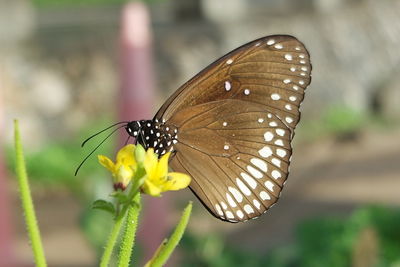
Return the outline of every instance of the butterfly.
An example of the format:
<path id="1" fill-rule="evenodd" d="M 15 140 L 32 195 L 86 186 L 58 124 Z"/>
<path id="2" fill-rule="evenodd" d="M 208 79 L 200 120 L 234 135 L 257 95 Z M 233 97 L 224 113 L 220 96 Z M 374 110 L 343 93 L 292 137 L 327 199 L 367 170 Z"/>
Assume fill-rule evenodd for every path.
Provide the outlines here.
<path id="1" fill-rule="evenodd" d="M 304 45 L 293 36 L 285 35 L 273 35 L 254 40 L 234 50 L 217 60 L 180 87 L 161 107 L 152 120 L 128 121 L 124 126 L 128 134 L 147 149 L 152 147 L 159 156 L 171 151 L 169 166 L 175 171 L 186 173 L 192 177 L 190 189 L 213 216 L 224 221 L 239 222 L 256 218 L 273 206 L 279 198 L 288 175 L 292 152 L 291 142 L 294 136 L 294 130 L 300 119 L 299 109 L 304 97 L 305 88 L 311 83 L 311 69 L 310 56 Z"/>

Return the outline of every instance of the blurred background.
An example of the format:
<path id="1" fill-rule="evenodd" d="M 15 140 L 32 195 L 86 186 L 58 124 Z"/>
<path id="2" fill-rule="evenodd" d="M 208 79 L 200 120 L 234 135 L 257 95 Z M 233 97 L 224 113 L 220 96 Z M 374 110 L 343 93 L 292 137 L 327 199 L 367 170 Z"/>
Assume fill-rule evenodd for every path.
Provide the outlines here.
<path id="1" fill-rule="evenodd" d="M 90 208 L 91 202 L 110 193 L 112 189 L 109 178 L 93 156 L 75 177 L 73 172 L 82 159 L 100 140 L 92 141 L 91 147 L 80 149 L 80 142 L 93 133 L 121 119 L 149 119 L 170 94 L 182 84 L 217 58 L 248 41 L 271 34 L 292 34 L 303 42 L 309 50 L 313 66 L 312 79 L 302 106 L 302 119 L 297 129 L 290 175 L 279 203 L 259 219 L 239 224 L 230 224 L 218 221 L 208 213 L 189 191 L 167 194 L 161 199 L 147 200 L 139 233 L 139 247 L 135 252 L 137 258 L 146 259 L 171 230 L 188 200 L 194 200 L 195 205 L 188 231 L 169 266 L 400 266 L 400 68 L 400 1 L 392 0 L 246 0 L 154 0 L 145 2 L 138 13 L 128 13 L 133 4 L 120 0 L 0 0 L 0 139 L 2 147 L 0 158 L 0 266 L 32 266 L 32 259 L 14 176 L 13 119 L 19 118 L 29 175 L 46 254 L 50 266 L 96 266 L 111 224 L 110 215 Z M 112 157 L 118 146 L 118 136 L 103 145 L 99 152 Z M 120 98 L 130 86 L 136 87 L 131 107 Z M 131 80 L 140 70 L 145 71 L 140 84 Z M 127 46 L 131 36 L 142 50 Z M 137 86 L 144 92 L 137 94 Z M 146 13 L 150 19 L 146 25 Z M 140 42 L 142 36 L 147 42 Z"/>

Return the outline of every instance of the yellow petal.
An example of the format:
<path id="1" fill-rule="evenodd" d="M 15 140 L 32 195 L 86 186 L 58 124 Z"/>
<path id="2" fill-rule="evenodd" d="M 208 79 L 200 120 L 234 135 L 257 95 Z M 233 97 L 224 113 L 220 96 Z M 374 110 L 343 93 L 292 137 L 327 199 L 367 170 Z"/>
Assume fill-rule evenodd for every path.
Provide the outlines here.
<path id="1" fill-rule="evenodd" d="M 157 156 L 154 152 L 154 150 L 153 148 L 149 148 L 146 152 L 146 154 L 144 158 L 143 164 L 147 174 L 152 180 L 156 173 L 158 163 Z"/>
<path id="2" fill-rule="evenodd" d="M 164 179 L 168 172 L 168 161 L 170 154 L 170 152 L 169 152 L 162 156 L 158 163 L 157 170 L 155 176 L 160 179 Z"/>
<path id="3" fill-rule="evenodd" d="M 112 173 L 116 172 L 115 171 L 115 165 L 113 161 L 112 163 L 112 160 L 107 157 L 103 155 L 98 155 L 98 157 L 99 163 L 109 170 Z"/>
<path id="4" fill-rule="evenodd" d="M 126 165 L 136 165 L 136 162 L 134 156 L 135 145 L 131 144 L 128 144 L 118 151 L 117 156 L 116 162 L 119 163 Z"/>
<path id="5" fill-rule="evenodd" d="M 175 190 L 179 190 L 185 188 L 190 185 L 191 179 L 189 175 L 177 172 L 170 172 L 172 173 L 168 173 L 167 180 L 164 185 L 163 190 L 164 191 Z"/>
<path id="6" fill-rule="evenodd" d="M 143 192 L 149 195 L 154 196 L 160 196 L 161 190 L 158 186 L 154 185 L 149 179 L 146 179 L 142 187 Z"/>
<path id="7" fill-rule="evenodd" d="M 126 188 L 130 182 L 134 174 L 132 168 L 122 165 L 116 170 L 116 172 L 114 176 L 114 183 L 120 183 Z"/>

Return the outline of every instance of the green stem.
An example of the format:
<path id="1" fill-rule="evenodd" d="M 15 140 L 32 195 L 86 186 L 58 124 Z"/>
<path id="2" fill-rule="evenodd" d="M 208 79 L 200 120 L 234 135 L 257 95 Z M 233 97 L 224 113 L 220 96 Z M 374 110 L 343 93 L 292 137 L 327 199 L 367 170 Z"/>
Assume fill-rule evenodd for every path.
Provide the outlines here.
<path id="1" fill-rule="evenodd" d="M 169 258 L 181 239 L 184 233 L 189 220 L 192 208 L 192 202 L 189 203 L 183 212 L 183 214 L 177 226 L 174 231 L 169 240 L 165 242 L 165 241 L 161 244 L 159 248 L 153 257 L 146 265 L 147 266 L 156 267 L 163 266 Z"/>
<path id="2" fill-rule="evenodd" d="M 125 228 L 124 236 L 122 241 L 121 246 L 119 257 L 118 267 L 128 267 L 131 259 L 132 249 L 134 245 L 136 232 L 138 223 L 138 216 L 141 208 L 140 199 L 140 194 L 138 193 L 134 199 L 134 203 L 129 206 L 127 218 Z"/>
<path id="3" fill-rule="evenodd" d="M 20 197 L 22 203 L 22 207 L 24 211 L 26 224 L 34 255 L 36 266 L 41 267 L 47 266 L 42 245 L 41 239 L 32 199 L 29 185 L 27 175 L 23 152 L 18 122 L 17 120 L 14 120 L 14 126 L 16 161 L 16 172 L 18 181 Z"/>
<path id="4" fill-rule="evenodd" d="M 100 262 L 100 267 L 107 267 L 109 264 L 113 250 L 114 247 L 118 237 L 121 227 L 123 223 L 124 216 L 116 216 L 114 225 L 110 234 L 104 251 Z"/>

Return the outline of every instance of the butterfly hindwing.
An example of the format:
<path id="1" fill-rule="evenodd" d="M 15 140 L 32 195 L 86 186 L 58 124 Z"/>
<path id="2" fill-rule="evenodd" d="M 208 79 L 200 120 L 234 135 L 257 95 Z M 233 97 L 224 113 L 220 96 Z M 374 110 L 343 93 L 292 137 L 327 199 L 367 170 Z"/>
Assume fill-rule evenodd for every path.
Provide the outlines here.
<path id="1" fill-rule="evenodd" d="M 275 116 L 259 104 L 252 104 L 239 100 L 220 100 L 186 109 L 170 119 L 171 123 L 175 124 L 177 119 L 184 123 L 179 126 L 178 143 L 174 146 L 177 152 L 169 165 L 175 170 L 186 172 L 193 178 L 191 188 L 207 207 L 213 215 L 221 219 L 234 222 L 247 220 L 258 216 L 265 212 L 278 198 L 288 173 L 289 160 L 291 155 L 290 138 L 291 130 Z M 184 120 L 179 114 L 192 114 L 191 118 Z"/>

